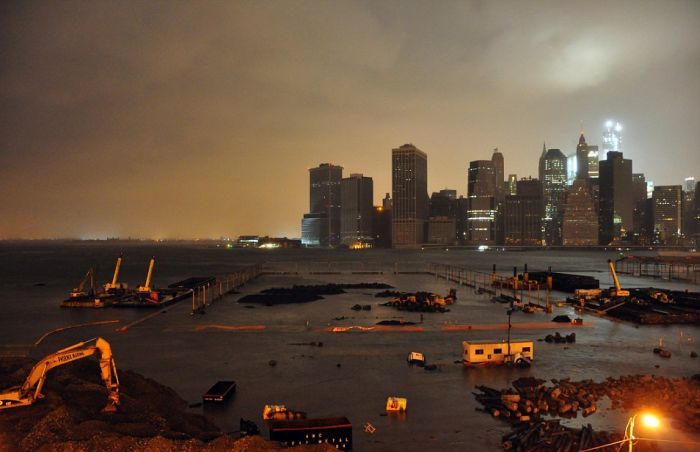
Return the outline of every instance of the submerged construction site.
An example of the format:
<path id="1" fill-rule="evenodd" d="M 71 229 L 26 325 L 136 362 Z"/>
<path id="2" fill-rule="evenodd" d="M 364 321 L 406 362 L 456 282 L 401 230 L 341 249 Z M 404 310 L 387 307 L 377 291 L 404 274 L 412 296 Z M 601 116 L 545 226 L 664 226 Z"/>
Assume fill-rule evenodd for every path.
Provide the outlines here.
<path id="1" fill-rule="evenodd" d="M 99 285 L 91 269 L 66 300 L 53 304 L 67 308 L 102 308 L 65 310 L 67 320 L 76 311 L 82 323 L 62 324 L 44 334 L 26 352 L 0 358 L 0 438 L 14 450 L 65 447 L 69 444 L 83 450 L 167 449 L 210 450 L 276 450 L 281 447 L 314 450 L 424 450 L 434 447 L 461 451 L 469 441 L 479 450 L 613 450 L 630 439 L 620 418 L 650 407 L 678 431 L 691 436 L 669 449 L 660 441 L 637 441 L 640 450 L 692 450 L 700 432 L 700 381 L 695 338 L 700 330 L 700 294 L 692 289 L 640 287 L 641 277 L 630 288 L 617 276 L 624 261 L 600 260 L 597 275 L 561 270 L 549 265 L 528 272 L 528 265 L 509 267 L 501 263 L 486 271 L 453 263 L 273 262 L 240 266 L 237 270 L 175 278 L 158 286 L 154 281 L 156 259 L 150 258 L 144 282 L 132 287 L 120 280 L 121 255 L 109 282 Z M 349 388 L 362 388 L 350 400 L 342 395 Z M 103 308 L 152 308 L 148 311 Z M 601 280 L 613 281 L 609 288 L 601 287 Z M 442 406 L 445 414 L 435 413 L 434 406 Z M 98 354 L 98 363 L 86 358 Z"/>

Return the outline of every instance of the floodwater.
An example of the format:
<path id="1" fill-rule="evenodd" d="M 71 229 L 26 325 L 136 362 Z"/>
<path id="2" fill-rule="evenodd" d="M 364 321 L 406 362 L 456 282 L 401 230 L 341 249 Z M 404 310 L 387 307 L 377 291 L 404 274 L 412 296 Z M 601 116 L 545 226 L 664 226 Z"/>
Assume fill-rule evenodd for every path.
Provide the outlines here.
<path id="1" fill-rule="evenodd" d="M 4 294 L 0 319 L 0 354 L 28 349 L 36 358 L 64 346 L 100 335 L 111 341 L 118 369 L 131 369 L 172 387 L 192 404 L 218 379 L 234 379 L 238 385 L 237 395 L 224 407 L 192 409 L 210 415 L 225 431 L 236 431 L 241 416 L 260 424 L 264 404 L 283 404 L 314 416 L 345 415 L 353 422 L 356 451 L 500 450 L 500 436 L 510 430 L 506 424 L 480 412 L 471 392 L 478 383 L 501 388 L 520 376 L 602 380 L 609 376 L 648 373 L 672 377 L 700 373 L 700 361 L 689 357 L 690 350 L 699 350 L 700 326 L 639 326 L 583 314 L 584 326 L 542 330 L 513 329 L 513 338 L 535 340 L 555 331 L 577 334 L 576 344 L 535 343 L 535 361 L 530 369 L 492 368 L 466 369 L 459 363 L 463 339 L 505 339 L 505 331 L 442 331 L 448 324 L 488 324 L 506 322 L 506 306 L 490 302 L 490 296 L 476 294 L 473 289 L 421 274 L 394 274 L 392 270 L 422 270 L 430 262 L 457 265 L 472 270 L 490 272 L 493 263 L 504 274 L 512 274 L 512 267 L 528 264 L 531 271 L 551 269 L 596 276 L 606 288 L 612 282 L 605 263 L 617 253 L 558 251 L 513 252 L 368 250 L 360 251 L 306 250 L 230 250 L 207 243 L 174 244 L 97 242 L 21 242 L 0 244 L 0 288 Z M 153 311 L 122 309 L 60 309 L 58 304 L 91 266 L 99 266 L 99 283 L 110 279 L 116 255 L 124 253 L 120 280 L 136 285 L 143 282 L 150 256 L 156 255 L 155 284 L 163 286 L 190 276 L 221 275 L 250 264 L 263 263 L 270 269 L 300 271 L 301 275 L 265 275 L 209 306 L 205 314 L 192 316 L 188 300 L 168 308 L 166 312 L 121 333 L 116 329 Z M 375 290 L 353 290 L 312 303 L 250 308 L 236 302 L 240 296 L 270 287 L 331 282 L 386 282 L 401 291 L 425 290 L 443 294 L 451 287 L 457 288 L 458 300 L 449 313 L 424 313 L 421 332 L 328 332 L 328 326 L 371 326 L 380 320 L 391 319 L 420 322 L 420 314 L 400 311 L 378 305 L 385 300 L 373 297 Z M 586 419 L 570 419 L 569 424 L 591 423 L 595 428 L 622 430 L 630 413 L 602 410 Z M 556 314 L 577 316 L 569 306 L 551 313 L 513 314 L 513 322 L 547 322 Z M 403 417 L 383 416 L 387 396 L 407 397 L 409 410 Z M 622 286 L 692 288 L 683 284 L 621 276 Z M 37 347 L 28 347 L 51 329 L 102 320 L 117 320 L 121 323 L 70 329 L 49 336 Z M 425 353 L 428 362 L 440 366 L 433 372 L 407 366 L 406 356 L 411 350 Z M 668 425 L 657 436 L 666 439 L 700 442 L 700 437 L 682 433 Z M 309 274 L 307 270 L 324 271 L 362 270 L 384 272 L 380 274 Z M 674 355 L 666 361 L 651 352 L 660 340 Z M 696 450 L 693 446 L 673 443 L 665 450 Z M 264 330 L 244 331 L 227 327 L 265 325 Z M 349 308 L 356 304 L 372 304 L 372 311 L 354 311 Z M 367 421 L 378 429 L 371 436 L 361 430 Z M 297 344 L 322 341 L 322 348 Z M 552 299 L 563 299 L 566 295 L 554 293 Z"/>

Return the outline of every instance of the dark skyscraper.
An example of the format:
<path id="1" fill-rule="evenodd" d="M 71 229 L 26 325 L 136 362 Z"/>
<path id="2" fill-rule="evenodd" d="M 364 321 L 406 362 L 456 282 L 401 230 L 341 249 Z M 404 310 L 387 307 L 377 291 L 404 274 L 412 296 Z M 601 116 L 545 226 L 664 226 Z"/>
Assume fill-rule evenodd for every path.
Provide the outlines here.
<path id="1" fill-rule="evenodd" d="M 427 172 L 427 155 L 412 144 L 406 144 L 392 150 L 392 185 L 393 199 L 392 222 L 392 243 L 394 247 L 406 247 L 417 246 L 424 243 L 425 227 L 428 215 Z"/>
<path id="2" fill-rule="evenodd" d="M 470 162 L 468 173 L 468 196 L 469 200 L 468 223 L 469 239 L 470 243 L 479 245 L 490 244 L 495 244 L 496 238 L 496 212 L 497 206 L 496 197 L 497 189 L 496 171 L 492 160 L 478 160 Z"/>
<path id="3" fill-rule="evenodd" d="M 343 178 L 341 184 L 341 244 L 351 246 L 371 246 L 373 239 L 372 223 L 374 207 L 373 204 L 373 180 L 369 177 L 365 177 L 361 174 L 352 174 L 347 178 Z"/>
<path id="4" fill-rule="evenodd" d="M 632 177 L 633 226 L 633 244 L 640 245 L 650 245 L 653 232 L 647 228 L 648 219 L 647 218 L 648 213 L 647 204 L 647 185 L 645 175 L 641 173 L 634 173 Z"/>
<path id="5" fill-rule="evenodd" d="M 600 162 L 599 189 L 599 239 L 601 245 L 607 245 L 622 238 L 633 229 L 633 214 L 632 161 L 624 158 L 621 152 L 609 151 L 607 155 L 607 159 Z"/>
<path id="6" fill-rule="evenodd" d="M 598 213 L 593 199 L 590 192 L 586 179 L 582 178 L 577 178 L 574 182 L 571 188 L 567 190 L 566 201 L 563 212 L 562 231 L 562 244 L 565 246 L 594 246 L 598 245 Z"/>
<path id="7" fill-rule="evenodd" d="M 536 179 L 524 179 L 517 182 L 516 194 L 506 196 L 504 203 L 504 244 L 512 246 L 537 246 L 542 244 L 542 230 L 541 226 L 542 214 L 542 188 L 540 182 Z"/>
<path id="8" fill-rule="evenodd" d="M 305 242 L 304 231 L 304 225 L 302 221 L 302 243 L 317 246 L 337 246 L 340 242 L 340 182 L 343 177 L 343 167 L 322 162 L 318 167 L 309 169 L 309 214 L 313 214 L 307 218 L 319 223 L 319 227 L 314 229 L 320 234 L 318 238 L 307 235 Z M 307 231 L 311 230 L 307 227 Z"/>
<path id="9" fill-rule="evenodd" d="M 567 160 L 563 153 L 558 149 L 549 149 L 546 153 L 543 159 L 543 178 L 542 183 L 544 211 L 543 219 L 544 233 L 544 238 L 547 245 L 561 245 L 561 225 L 565 196 L 567 177 Z"/>
<path id="10" fill-rule="evenodd" d="M 583 133 L 581 133 L 578 144 L 576 150 L 576 178 L 581 179 L 588 179 L 589 175 L 589 169 L 588 158 L 589 148 L 587 144 Z"/>

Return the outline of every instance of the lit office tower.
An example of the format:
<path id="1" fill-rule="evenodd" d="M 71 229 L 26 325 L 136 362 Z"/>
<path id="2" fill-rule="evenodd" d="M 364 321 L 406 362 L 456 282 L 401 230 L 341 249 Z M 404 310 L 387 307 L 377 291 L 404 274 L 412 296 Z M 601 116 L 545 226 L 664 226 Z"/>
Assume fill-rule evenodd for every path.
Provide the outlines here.
<path id="1" fill-rule="evenodd" d="M 507 180 L 506 195 L 516 195 L 517 193 L 517 175 L 515 174 L 510 174 Z"/>
<path id="2" fill-rule="evenodd" d="M 506 190 L 504 175 L 504 158 L 502 153 L 495 147 L 492 157 L 492 161 L 495 173 L 496 185 L 496 244 L 501 246 L 504 242 L 503 231 L 503 206 Z"/>
<path id="3" fill-rule="evenodd" d="M 588 177 L 591 179 L 598 179 L 599 175 L 599 150 L 598 146 L 588 145 Z"/>
<path id="4" fill-rule="evenodd" d="M 392 223 L 392 243 L 394 247 L 408 247 L 424 244 L 425 226 L 428 216 L 427 171 L 427 155 L 411 144 L 405 144 L 400 147 L 392 150 L 392 194 L 393 200 Z"/>
<path id="5" fill-rule="evenodd" d="M 497 180 L 496 173 L 492 160 L 471 161 L 468 171 L 468 212 L 467 217 L 469 242 L 477 245 L 495 244 L 496 236 L 496 211 L 497 207 L 496 196 L 497 192 L 496 185 Z"/>
<path id="6" fill-rule="evenodd" d="M 622 136 L 621 138 L 622 125 L 618 122 L 610 120 L 605 123 L 605 130 L 603 134 L 603 152 L 607 155 L 608 152 L 621 152 L 621 148 Z"/>
<path id="7" fill-rule="evenodd" d="M 310 206 L 309 213 L 304 215 L 302 222 L 302 243 L 306 246 L 337 246 L 340 242 L 340 206 L 342 167 L 326 163 L 314 168 L 309 169 L 310 181 Z"/>
<path id="8" fill-rule="evenodd" d="M 688 237 L 695 232 L 694 228 L 695 214 L 694 210 L 695 196 L 695 178 L 691 176 L 692 177 L 686 177 L 684 181 L 683 204 L 683 226 L 682 231 L 684 236 Z"/>
<path id="9" fill-rule="evenodd" d="M 587 181 L 583 178 L 577 178 L 574 182 L 571 188 L 567 191 L 566 203 L 564 208 L 562 226 L 562 242 L 564 246 L 594 246 L 598 245 L 598 215 L 594 201 L 589 190 Z"/>
<path id="10" fill-rule="evenodd" d="M 653 210 L 654 230 L 655 240 L 657 244 L 664 245 L 678 245 L 681 238 L 682 196 L 682 185 L 675 185 L 673 186 L 655 186 L 653 194 Z"/>
<path id="11" fill-rule="evenodd" d="M 347 178 L 343 178 L 341 184 L 341 244 L 355 247 L 368 247 L 372 246 L 373 236 L 372 224 L 373 216 L 373 182 L 372 178 L 363 176 L 362 174 L 352 174 Z"/>
<path id="12" fill-rule="evenodd" d="M 544 211 L 543 217 L 544 237 L 546 245 L 561 245 L 561 224 L 565 197 L 567 170 L 567 159 L 559 149 L 549 149 L 546 153 L 543 160 L 543 177 L 542 182 Z"/>
<path id="13" fill-rule="evenodd" d="M 621 152 L 609 151 L 607 155 L 607 159 L 600 161 L 599 192 L 599 240 L 601 245 L 609 245 L 614 241 L 622 239 L 625 235 L 633 230 L 633 214 L 632 161 L 624 158 Z"/>
<path id="14" fill-rule="evenodd" d="M 575 152 L 567 156 L 567 186 L 571 186 L 577 177 L 577 155 Z"/>
<path id="15" fill-rule="evenodd" d="M 583 133 L 581 133 L 579 139 L 576 149 L 576 178 L 583 179 L 589 179 L 589 168 L 588 159 L 589 147 L 586 141 Z"/>
<path id="16" fill-rule="evenodd" d="M 517 182 L 516 194 L 506 196 L 504 204 L 504 245 L 521 246 L 538 246 L 542 244 L 542 231 L 541 227 L 542 213 L 542 189 L 539 179 L 524 179 Z"/>

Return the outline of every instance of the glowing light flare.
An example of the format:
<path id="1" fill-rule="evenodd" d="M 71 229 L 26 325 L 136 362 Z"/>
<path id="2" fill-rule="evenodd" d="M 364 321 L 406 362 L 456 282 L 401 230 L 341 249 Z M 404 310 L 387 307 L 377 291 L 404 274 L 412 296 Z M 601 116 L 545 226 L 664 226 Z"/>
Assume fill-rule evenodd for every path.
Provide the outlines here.
<path id="1" fill-rule="evenodd" d="M 660 425 L 660 421 L 658 417 L 650 413 L 645 413 L 640 416 L 641 423 L 645 426 L 645 427 L 655 429 L 659 427 Z"/>

